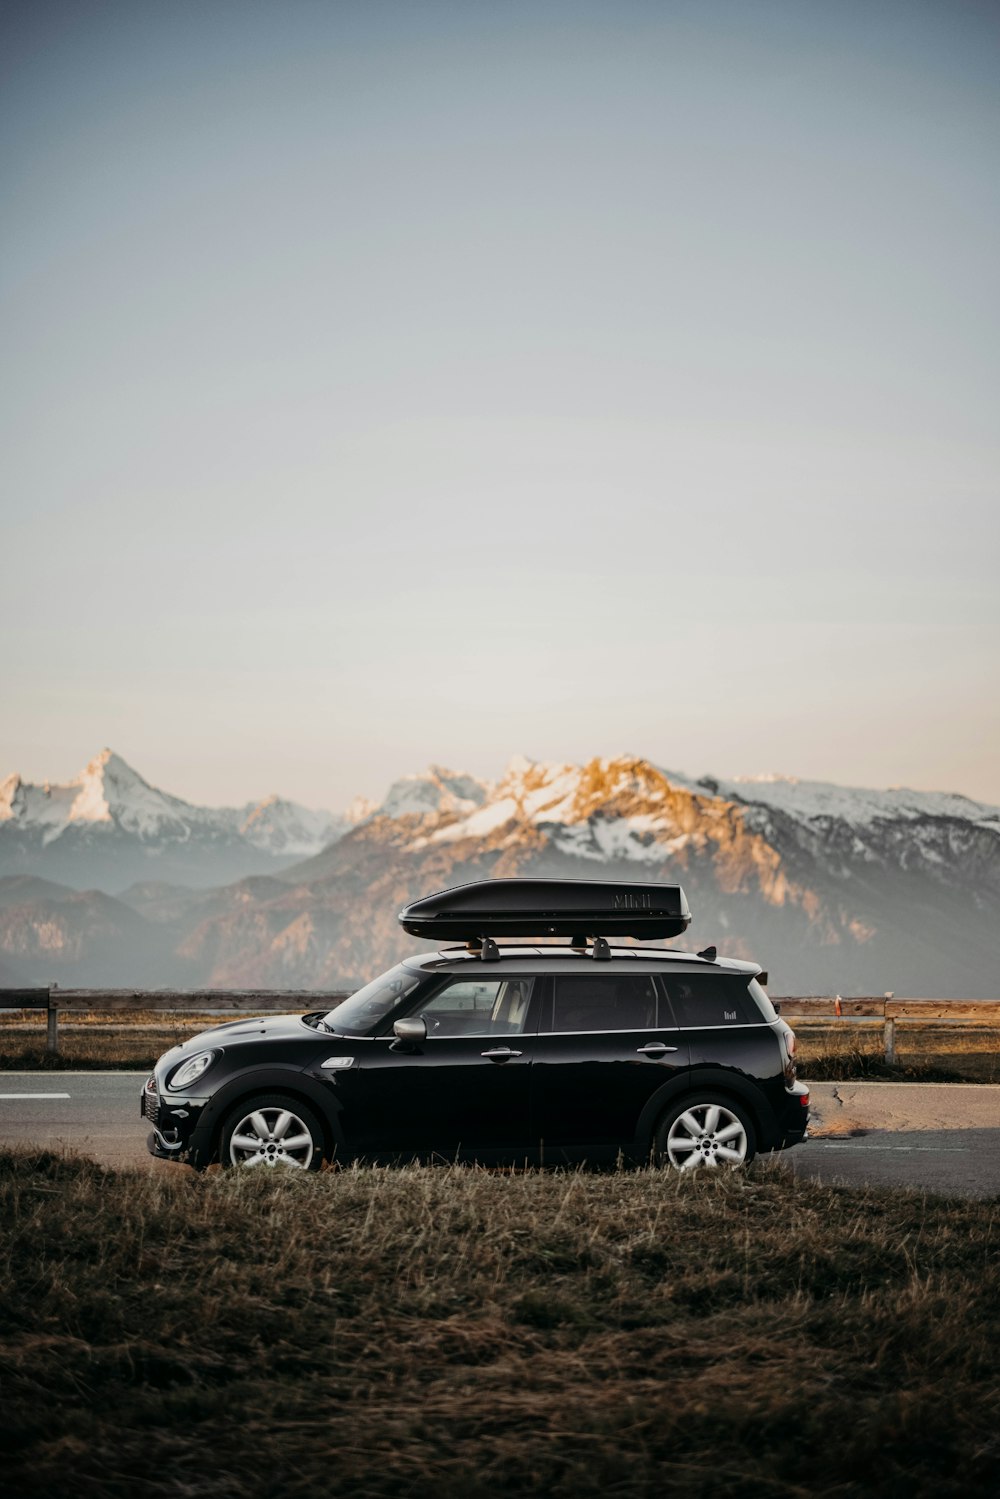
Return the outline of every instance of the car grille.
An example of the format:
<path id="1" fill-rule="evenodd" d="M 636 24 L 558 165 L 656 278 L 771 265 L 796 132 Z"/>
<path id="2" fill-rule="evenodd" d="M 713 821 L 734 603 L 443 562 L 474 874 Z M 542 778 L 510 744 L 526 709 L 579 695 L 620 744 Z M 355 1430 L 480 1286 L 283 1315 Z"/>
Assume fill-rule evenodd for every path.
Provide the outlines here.
<path id="1" fill-rule="evenodd" d="M 160 1104 L 158 1096 L 154 1094 L 144 1093 L 143 1098 L 143 1103 L 145 1118 L 155 1126 L 158 1124 L 160 1109 Z"/>

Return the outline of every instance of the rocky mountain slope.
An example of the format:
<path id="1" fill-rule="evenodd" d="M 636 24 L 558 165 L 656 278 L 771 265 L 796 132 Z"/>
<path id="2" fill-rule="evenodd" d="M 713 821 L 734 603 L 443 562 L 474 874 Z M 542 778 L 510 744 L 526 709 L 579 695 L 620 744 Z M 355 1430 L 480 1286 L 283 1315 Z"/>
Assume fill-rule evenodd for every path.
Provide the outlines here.
<path id="1" fill-rule="evenodd" d="M 116 891 L 137 880 L 153 878 L 205 886 L 279 868 L 320 849 L 348 828 L 349 820 L 324 811 L 314 811 L 274 796 L 240 808 L 213 809 L 195 806 L 152 787 L 120 757 L 106 748 L 71 783 L 60 785 L 26 783 L 17 772 L 0 781 L 0 875 L 40 875 L 80 888 L 92 885 Z"/>
<path id="2" fill-rule="evenodd" d="M 39 981 L 108 982 L 108 967 L 128 969 L 128 982 L 342 988 L 369 975 L 420 944 L 400 932 L 395 917 L 400 905 L 418 893 L 471 879 L 534 873 L 574 878 L 681 880 L 695 915 L 686 945 L 716 944 L 728 954 L 755 958 L 769 968 L 775 993 L 833 992 L 995 997 L 1000 991 L 991 949 L 1000 913 L 1000 810 L 946 793 L 859 790 L 780 779 L 748 781 L 695 780 L 628 756 L 576 766 L 514 761 L 495 786 L 436 767 L 395 783 L 379 808 L 355 808 L 322 850 L 297 863 L 206 890 L 146 876 L 113 900 L 33 882 L 0 879 L 0 961 Z"/>

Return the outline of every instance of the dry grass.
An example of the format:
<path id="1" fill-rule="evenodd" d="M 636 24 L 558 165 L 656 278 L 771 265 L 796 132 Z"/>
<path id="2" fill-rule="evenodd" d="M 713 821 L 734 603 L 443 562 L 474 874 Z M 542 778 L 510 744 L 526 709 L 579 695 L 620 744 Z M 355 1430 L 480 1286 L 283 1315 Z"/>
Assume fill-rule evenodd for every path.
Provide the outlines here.
<path id="1" fill-rule="evenodd" d="M 66 1028 L 115 1026 L 124 1028 L 147 1027 L 172 1030 L 198 1029 L 224 1020 L 245 1018 L 243 1014 L 230 1011 L 221 1013 L 127 1009 L 129 1010 L 60 1011 L 60 1032 Z M 45 1011 L 17 1010 L 0 1011 L 0 1032 L 30 1026 L 44 1035 L 46 1023 Z"/>
<path id="2" fill-rule="evenodd" d="M 47 1055 L 44 1038 L 29 1033 L 13 1034 L 0 1032 L 0 1070 L 40 1071 L 91 1070 L 148 1070 L 161 1054 L 186 1036 L 173 1030 L 136 1034 L 117 1029 L 102 1030 L 95 1027 L 93 1033 L 60 1035 L 60 1053 L 56 1058 Z"/>
<path id="3" fill-rule="evenodd" d="M 7 1491 L 21 1499 L 62 1492 L 104 1499 L 297 1499 L 315 1495 L 375 1499 L 474 1499 L 530 1493 L 576 1499 L 643 1496 L 960 1496 L 995 1494 L 1000 1483 L 1000 1339 L 1000 1201 L 949 1201 L 889 1190 L 850 1192 L 792 1180 L 783 1167 L 761 1163 L 739 1175 L 495 1173 L 459 1168 L 360 1169 L 314 1176 L 113 1173 L 87 1162 L 37 1152 L 0 1156 L 0 1294 L 4 1412 L 0 1434 Z"/>
<path id="4" fill-rule="evenodd" d="M 73 1013 L 62 1018 L 59 1025 L 59 1056 L 50 1058 L 46 1050 L 45 1018 L 14 1011 L 0 1017 L 0 1070 L 143 1070 L 151 1068 L 157 1058 L 174 1045 L 203 1030 L 232 1019 L 248 1019 L 250 1015 L 193 1015 L 135 1011 L 124 1015 L 120 1012 Z"/>
<path id="5" fill-rule="evenodd" d="M 796 1027 L 800 1075 L 812 1079 L 880 1079 L 926 1081 L 1000 1082 L 1000 1029 L 966 1025 L 896 1024 L 896 1064 L 889 1066 L 884 1060 L 882 1022 L 867 1026 L 849 1022 L 840 1026 L 801 1021 Z"/>

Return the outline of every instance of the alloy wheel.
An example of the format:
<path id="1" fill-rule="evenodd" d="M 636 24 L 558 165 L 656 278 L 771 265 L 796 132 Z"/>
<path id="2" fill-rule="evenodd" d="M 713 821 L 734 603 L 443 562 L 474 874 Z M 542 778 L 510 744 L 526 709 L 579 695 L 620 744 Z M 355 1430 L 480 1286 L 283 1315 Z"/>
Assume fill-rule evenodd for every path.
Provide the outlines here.
<path id="1" fill-rule="evenodd" d="M 235 1166 L 252 1167 L 260 1166 L 308 1169 L 316 1148 L 312 1134 L 305 1122 L 287 1107 L 264 1106 L 247 1113 L 236 1125 L 230 1137 L 229 1150 L 231 1164 Z"/>
<path id="2" fill-rule="evenodd" d="M 666 1142 L 666 1152 L 671 1165 L 683 1172 L 701 1167 L 738 1166 L 746 1160 L 748 1148 L 747 1130 L 739 1117 L 723 1105 L 715 1103 L 692 1104 L 670 1126 Z"/>

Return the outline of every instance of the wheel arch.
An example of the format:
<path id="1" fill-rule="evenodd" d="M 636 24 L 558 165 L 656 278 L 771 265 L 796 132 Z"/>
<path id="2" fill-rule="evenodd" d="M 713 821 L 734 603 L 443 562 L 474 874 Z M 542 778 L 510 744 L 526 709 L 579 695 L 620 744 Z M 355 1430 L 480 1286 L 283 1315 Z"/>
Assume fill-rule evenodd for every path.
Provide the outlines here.
<path id="1" fill-rule="evenodd" d="M 189 1147 L 190 1162 L 201 1169 L 218 1159 L 223 1124 L 232 1110 L 257 1095 L 265 1093 L 279 1093 L 308 1106 L 317 1114 L 324 1131 L 324 1154 L 328 1160 L 344 1153 L 345 1141 L 340 1119 L 340 1105 L 329 1086 L 294 1067 L 275 1066 L 253 1069 L 233 1078 L 218 1091 L 205 1106 Z"/>
<path id="2" fill-rule="evenodd" d="M 770 1104 L 759 1088 L 741 1075 L 720 1067 L 693 1067 L 681 1077 L 672 1079 L 651 1096 L 643 1110 L 637 1132 L 637 1146 L 644 1159 L 648 1159 L 653 1147 L 656 1130 L 665 1113 L 686 1098 L 701 1092 L 726 1095 L 745 1109 L 754 1127 L 758 1151 L 771 1149 L 777 1133 L 777 1122 Z"/>

